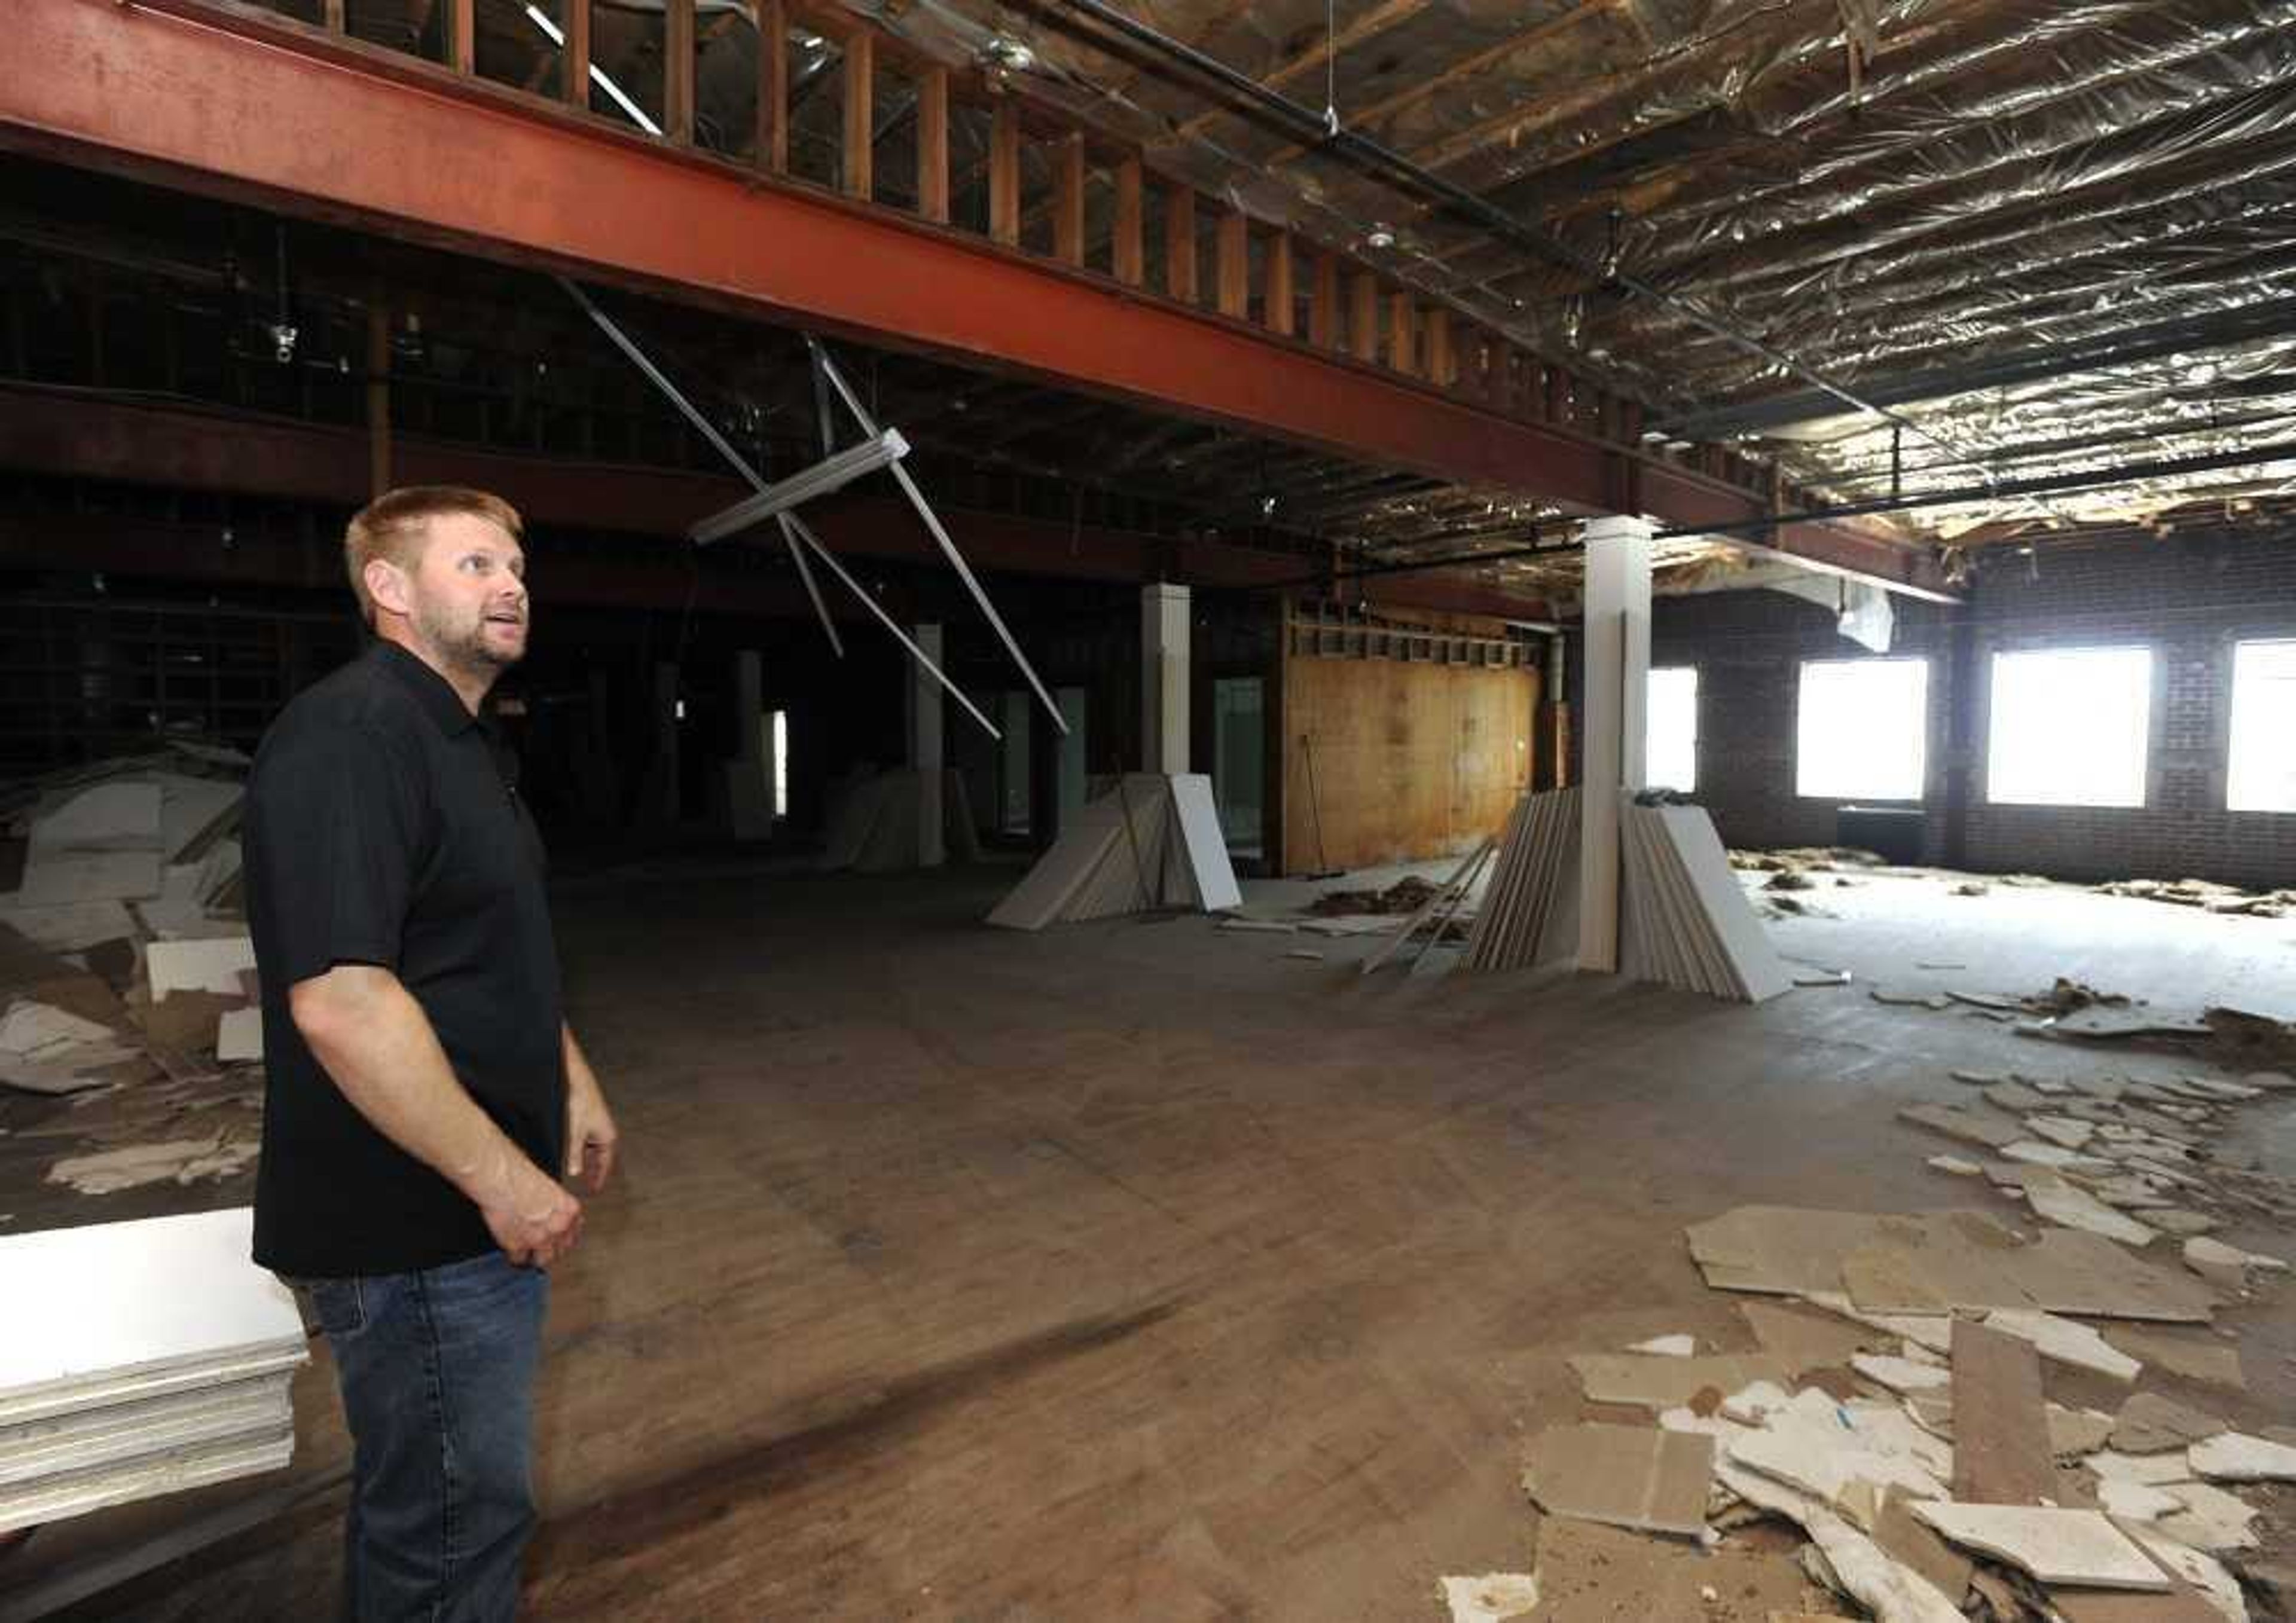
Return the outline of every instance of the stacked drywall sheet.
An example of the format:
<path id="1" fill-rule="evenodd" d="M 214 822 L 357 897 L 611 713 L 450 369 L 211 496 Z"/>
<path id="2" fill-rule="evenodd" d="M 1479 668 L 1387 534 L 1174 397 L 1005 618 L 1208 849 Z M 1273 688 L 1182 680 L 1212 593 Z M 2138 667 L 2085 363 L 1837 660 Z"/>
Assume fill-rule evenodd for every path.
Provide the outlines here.
<path id="1" fill-rule="evenodd" d="M 1119 780 L 1110 792 L 1083 807 L 1019 884 L 988 916 L 989 923 L 1035 930 L 1054 922 L 1087 920 L 1167 908 L 1214 912 L 1241 906 L 1242 899 L 1214 808 L 1210 778 L 1202 775 L 1129 774 Z"/>
<path id="2" fill-rule="evenodd" d="M 0 1237 L 0 1301 L 6 1304 L 7 1333 L 0 1339 L 0 1534 L 127 1502 L 285 1466 L 293 1450 L 290 1379 L 308 1357 L 308 1341 L 292 1294 L 250 1258 L 251 1211 L 228 1210 Z"/>
<path id="3" fill-rule="evenodd" d="M 824 869 L 890 872 L 921 865 L 921 819 L 926 813 L 925 783 L 914 769 L 879 773 L 845 786 L 833 799 L 821 866 Z M 980 847 L 962 774 L 952 767 L 942 771 L 939 800 L 946 852 L 958 862 L 977 859 Z"/>
<path id="4" fill-rule="evenodd" d="M 1761 1002 L 1791 988 L 1792 980 L 1728 866 L 1726 854 L 1706 811 L 1693 806 L 1628 804 L 1621 807 L 1621 971 L 1628 975 L 1737 1001 Z"/>
<path id="5" fill-rule="evenodd" d="M 1575 946 L 1581 823 L 1580 794 L 1575 788 L 1522 795 L 1510 816 L 1490 877 L 1475 916 L 1464 962 L 1471 969 L 1496 970 L 1529 967 L 1557 958 Z"/>

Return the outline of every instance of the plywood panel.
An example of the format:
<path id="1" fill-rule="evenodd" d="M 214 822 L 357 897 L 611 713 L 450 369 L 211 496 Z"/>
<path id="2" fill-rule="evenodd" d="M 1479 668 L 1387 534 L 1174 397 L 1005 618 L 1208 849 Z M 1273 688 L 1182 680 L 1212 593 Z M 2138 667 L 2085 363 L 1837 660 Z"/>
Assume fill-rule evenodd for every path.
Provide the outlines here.
<path id="1" fill-rule="evenodd" d="M 1292 873 L 1324 866 L 1346 868 L 1461 854 L 1499 829 L 1526 783 L 1539 679 L 1534 672 L 1366 659 L 1295 657 L 1285 662 L 1283 719 L 1285 739 L 1283 866 Z"/>

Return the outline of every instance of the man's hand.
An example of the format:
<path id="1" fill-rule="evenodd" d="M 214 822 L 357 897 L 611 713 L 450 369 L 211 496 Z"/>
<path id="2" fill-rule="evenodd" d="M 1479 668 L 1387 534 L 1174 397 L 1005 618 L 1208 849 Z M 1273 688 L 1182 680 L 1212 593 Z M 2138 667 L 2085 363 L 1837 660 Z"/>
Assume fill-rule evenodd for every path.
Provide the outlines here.
<path id="1" fill-rule="evenodd" d="M 565 1179 L 578 1183 L 594 1195 L 604 1190 L 616 1164 L 619 1132 L 594 1072 L 568 1027 L 563 1037 L 568 1086 L 568 1099 Z"/>
<path id="2" fill-rule="evenodd" d="M 583 1209 L 579 1201 L 515 1149 L 505 1143 L 504 1155 L 474 1196 L 490 1234 L 512 1265 L 548 1268 L 572 1250 L 581 1236 Z"/>

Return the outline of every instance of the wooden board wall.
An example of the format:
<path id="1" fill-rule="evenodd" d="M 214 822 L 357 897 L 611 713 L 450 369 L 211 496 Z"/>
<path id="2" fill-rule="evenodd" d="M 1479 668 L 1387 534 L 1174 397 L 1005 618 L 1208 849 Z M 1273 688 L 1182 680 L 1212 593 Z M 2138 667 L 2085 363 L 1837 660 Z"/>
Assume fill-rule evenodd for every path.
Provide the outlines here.
<path id="1" fill-rule="evenodd" d="M 1366 659 L 1294 656 L 1283 662 L 1284 750 L 1283 873 L 1354 867 L 1462 853 L 1500 828 L 1528 780 L 1539 678 L 1536 672 Z M 1310 796 L 1304 736 L 1312 742 L 1316 794 Z M 1317 807 L 1323 829 L 1320 857 L 1316 835 Z"/>

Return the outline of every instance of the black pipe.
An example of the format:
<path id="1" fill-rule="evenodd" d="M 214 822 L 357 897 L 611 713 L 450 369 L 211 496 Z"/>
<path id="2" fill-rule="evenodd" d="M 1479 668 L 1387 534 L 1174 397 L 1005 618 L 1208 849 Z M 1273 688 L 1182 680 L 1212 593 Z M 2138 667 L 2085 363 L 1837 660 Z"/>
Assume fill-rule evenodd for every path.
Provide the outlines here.
<path id="1" fill-rule="evenodd" d="M 1102 0 L 1062 0 L 1058 5 L 1037 1 L 1056 20 L 1065 12 L 1086 15 L 1144 47 L 1164 55 L 1264 109 L 1312 145 L 1423 195 L 1468 223 L 1598 283 L 1654 302 L 1687 322 L 1784 370 L 1837 399 L 1912 433 L 1992 480 L 1991 470 L 1913 420 L 1868 400 L 1759 337 L 1615 266 L 1600 263 L 1557 238 L 1522 223 L 1478 195 L 1439 176 L 1381 143 L 1350 131 L 1331 129 L 1323 115 L 1291 100 L 1201 52 L 1136 20 Z"/>
<path id="2" fill-rule="evenodd" d="M 2296 459 L 2296 441 L 2284 441 L 2262 447 L 2188 458 L 2163 459 L 2002 481 L 1996 484 L 1841 504 L 1720 523 L 1653 530 L 1652 539 L 1671 539 L 1750 533 L 1758 536 L 1788 523 L 1816 522 L 2011 496 L 2098 488 L 2276 460 Z M 1436 569 L 1513 561 L 1583 551 L 1584 542 L 1571 541 L 1366 565 L 1253 586 L 1254 593 L 1317 587 L 1346 580 L 1414 573 Z"/>

